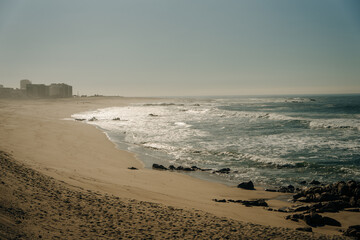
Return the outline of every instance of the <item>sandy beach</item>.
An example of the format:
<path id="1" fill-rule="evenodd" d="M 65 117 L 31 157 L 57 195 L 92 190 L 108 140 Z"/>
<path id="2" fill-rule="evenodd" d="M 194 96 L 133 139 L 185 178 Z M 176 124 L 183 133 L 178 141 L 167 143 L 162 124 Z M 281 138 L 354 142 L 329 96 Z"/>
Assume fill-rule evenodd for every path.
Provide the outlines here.
<path id="1" fill-rule="evenodd" d="M 75 113 L 113 106 L 125 106 L 130 103 L 159 101 L 156 99 L 109 97 L 33 100 L 0 100 L 0 120 L 1 182 L 1 207 L 0 216 L 2 239 L 31 239 L 35 238 L 54 239 L 113 239 L 118 238 L 153 239 L 227 239 L 309 239 L 344 238 L 339 230 L 346 230 L 349 226 L 359 223 L 359 213 L 353 212 L 327 213 L 322 214 L 340 221 L 342 227 L 328 226 L 313 228 L 313 234 L 294 229 L 307 226 L 302 220 L 298 222 L 286 220 L 287 212 L 269 211 L 263 207 L 249 207 L 236 203 L 220 203 L 212 199 L 232 199 L 243 200 L 266 199 L 270 208 L 277 209 L 294 205 L 289 202 L 278 200 L 285 193 L 267 192 L 260 188 L 255 191 L 244 190 L 198 179 L 179 173 L 146 169 L 134 154 L 117 149 L 99 129 L 78 121 L 64 120 Z M 139 169 L 130 171 L 129 167 L 134 167 Z"/>

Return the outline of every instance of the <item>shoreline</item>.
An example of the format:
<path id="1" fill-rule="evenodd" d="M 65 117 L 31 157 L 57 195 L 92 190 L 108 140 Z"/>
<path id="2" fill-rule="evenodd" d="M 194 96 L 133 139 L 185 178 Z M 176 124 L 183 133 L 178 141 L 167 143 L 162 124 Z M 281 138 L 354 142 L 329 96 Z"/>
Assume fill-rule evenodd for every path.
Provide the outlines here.
<path id="1" fill-rule="evenodd" d="M 265 227 L 257 224 L 247 223 L 220 217 L 198 210 L 187 210 L 150 202 L 124 199 L 111 195 L 96 192 L 79 187 L 69 185 L 25 166 L 21 164 L 9 154 L 0 151 L 0 168 L 1 178 L 0 191 L 5 194 L 0 195 L 0 238 L 5 239 L 113 239 L 117 238 L 148 239 L 192 239 L 196 238 L 205 239 L 267 239 L 271 236 L 283 239 L 334 239 L 321 234 L 303 232 L 277 227 Z M 335 239 L 345 239 L 341 236 Z"/>
<path id="2" fill-rule="evenodd" d="M 262 198 L 273 199 L 284 194 L 261 191 L 249 191 L 226 186 L 222 184 L 204 181 L 179 173 L 168 173 L 144 168 L 143 163 L 133 154 L 117 148 L 115 143 L 109 140 L 103 132 L 87 124 L 81 124 L 74 121 L 60 121 L 74 113 L 113 106 L 116 104 L 124 106 L 133 102 L 142 102 L 150 99 L 103 97 L 104 98 L 55 100 L 17 101 L 0 101 L 1 124 L 0 129 L 4 134 L 0 138 L 0 149 L 11 153 L 15 159 L 44 174 L 71 185 L 127 199 L 134 199 L 140 201 L 147 201 L 183 209 L 204 211 L 219 217 L 225 217 L 239 221 L 261 224 L 265 226 L 278 226 L 293 228 L 306 226 L 303 224 L 285 220 L 286 213 L 270 212 L 258 207 L 248 208 L 242 205 L 217 203 L 211 200 L 225 198 L 248 200 Z M 327 227 L 313 229 L 317 232 L 339 235 L 338 228 L 325 226 Z M 342 228 L 349 226 L 353 220 L 352 215 L 336 214 L 345 220 Z M 269 204 L 273 207 L 291 205 L 278 200 L 270 200 Z M 134 171 L 126 168 L 135 166 L 140 170 Z"/>

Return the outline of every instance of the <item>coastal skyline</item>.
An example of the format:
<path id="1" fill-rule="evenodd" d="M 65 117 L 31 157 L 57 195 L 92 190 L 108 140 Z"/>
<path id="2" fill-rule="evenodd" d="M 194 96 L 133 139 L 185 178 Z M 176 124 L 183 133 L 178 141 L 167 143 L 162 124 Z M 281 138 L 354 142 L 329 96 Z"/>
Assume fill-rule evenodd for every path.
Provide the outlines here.
<path id="1" fill-rule="evenodd" d="M 0 84 L 10 87 L 17 87 L 20 79 L 29 79 L 35 83 L 67 82 L 74 87 L 74 93 L 132 96 L 242 95 L 265 94 L 307 94 L 360 93 L 360 3 L 356 1 L 301 1 L 297 2 L 283 1 L 146 1 L 142 0 L 130 1 L 48 1 L 40 0 L 30 1 L 18 0 L 12 1 L 0 0 Z"/>

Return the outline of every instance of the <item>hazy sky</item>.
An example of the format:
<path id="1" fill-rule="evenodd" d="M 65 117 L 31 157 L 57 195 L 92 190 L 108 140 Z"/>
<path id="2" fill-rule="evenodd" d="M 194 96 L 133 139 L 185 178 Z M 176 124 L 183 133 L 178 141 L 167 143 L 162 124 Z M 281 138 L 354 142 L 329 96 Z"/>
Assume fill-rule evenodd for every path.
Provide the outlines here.
<path id="1" fill-rule="evenodd" d="M 131 96 L 212 95 L 314 93 L 360 93 L 360 0 L 354 0 L 270 0 L 139 0 L 0 0 L 0 84 L 10 87 L 19 87 L 19 80 L 26 78 L 36 83 L 64 82 L 74 86 L 74 93 L 87 94 L 107 94 Z"/>

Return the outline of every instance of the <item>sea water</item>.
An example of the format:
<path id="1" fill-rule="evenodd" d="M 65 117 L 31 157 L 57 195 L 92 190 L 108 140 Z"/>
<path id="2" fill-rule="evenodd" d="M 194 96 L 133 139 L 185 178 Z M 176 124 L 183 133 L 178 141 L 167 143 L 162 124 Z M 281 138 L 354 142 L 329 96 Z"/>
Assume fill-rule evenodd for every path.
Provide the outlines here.
<path id="1" fill-rule="evenodd" d="M 307 96 L 295 97 L 291 96 L 261 97 L 221 97 L 165 99 L 152 103 L 135 104 L 124 107 L 112 107 L 72 115 L 73 118 L 90 119 L 96 117 L 97 121 L 87 121 L 87 123 L 94 124 L 106 132 L 110 139 L 121 148 L 137 153 L 147 167 L 151 167 L 152 163 L 190 167 L 195 165 L 201 168 L 212 169 L 231 168 L 231 173 L 225 174 L 203 173 L 200 177 L 218 180 L 231 184 L 252 180 L 256 185 L 275 186 L 294 184 L 315 179 L 324 183 L 352 179 L 360 181 L 360 95 L 335 95 L 331 96 Z"/>

